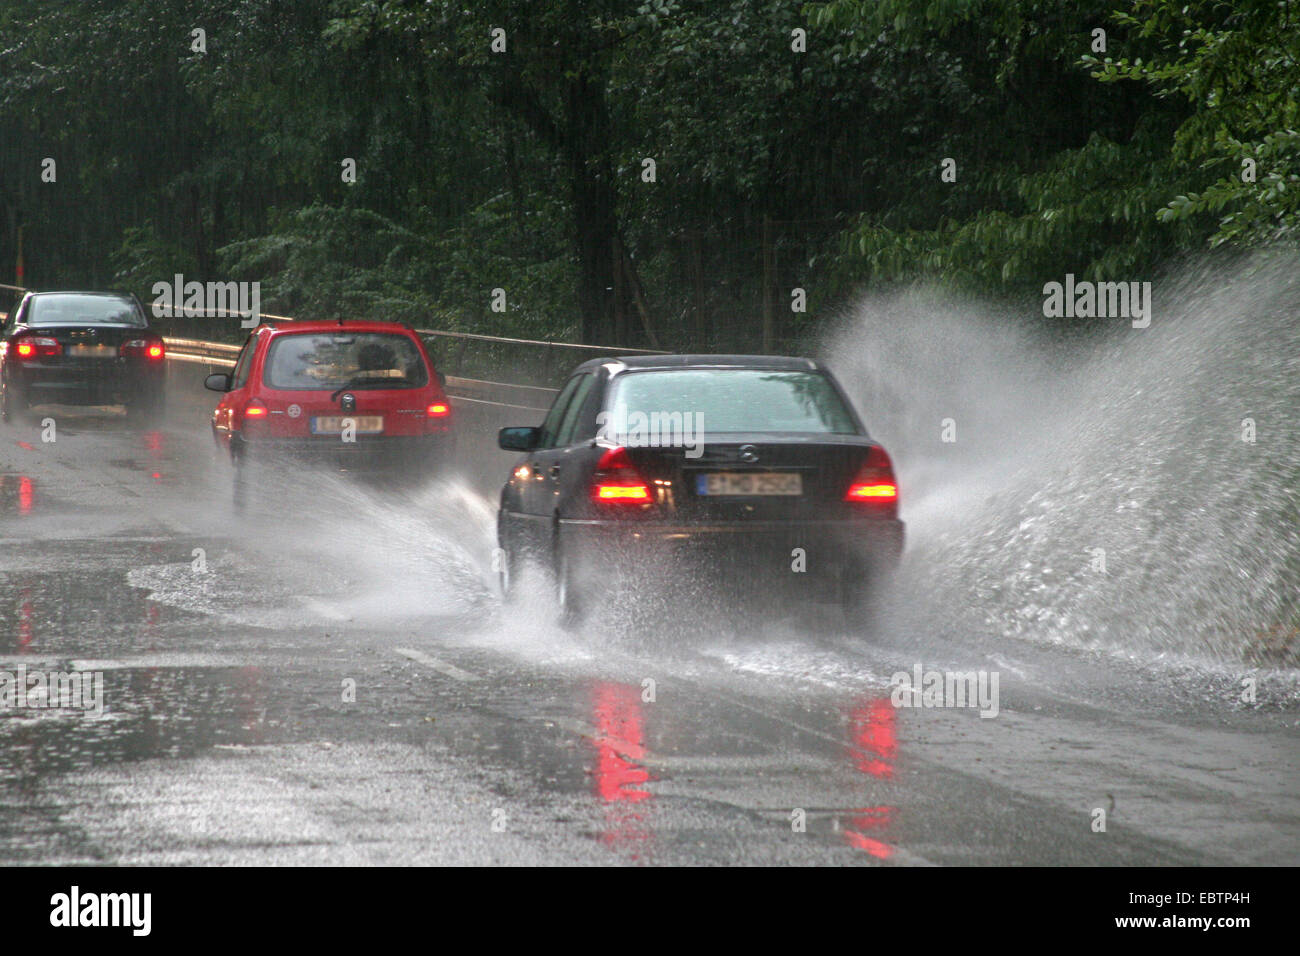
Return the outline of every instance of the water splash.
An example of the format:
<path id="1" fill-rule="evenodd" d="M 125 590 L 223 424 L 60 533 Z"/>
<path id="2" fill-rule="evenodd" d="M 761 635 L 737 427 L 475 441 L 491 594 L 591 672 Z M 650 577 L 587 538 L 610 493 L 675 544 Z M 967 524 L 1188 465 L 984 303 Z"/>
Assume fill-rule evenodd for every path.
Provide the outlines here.
<path id="1" fill-rule="evenodd" d="M 910 541 L 896 607 L 905 626 L 1106 650 L 1146 659 L 1168 655 L 1220 663 L 1297 667 L 1300 656 L 1300 263 L 1291 254 L 1270 254 L 1247 262 L 1202 264 L 1155 285 L 1155 316 L 1146 330 L 1114 318 L 1098 335 L 1067 337 L 1045 333 L 1042 319 L 1021 325 L 994 307 L 925 290 L 866 300 L 822 349 L 862 410 L 871 431 L 892 451 L 900 474 Z M 955 428 L 956 442 L 943 442 L 943 425 Z"/>

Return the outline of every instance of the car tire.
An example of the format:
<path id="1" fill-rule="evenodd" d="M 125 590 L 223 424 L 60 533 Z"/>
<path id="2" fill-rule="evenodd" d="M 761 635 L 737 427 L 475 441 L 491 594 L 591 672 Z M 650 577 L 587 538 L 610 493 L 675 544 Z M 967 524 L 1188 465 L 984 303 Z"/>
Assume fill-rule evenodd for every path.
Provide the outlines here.
<path id="1" fill-rule="evenodd" d="M 496 552 L 497 572 L 498 585 L 502 603 L 506 605 L 514 604 L 518 596 L 518 583 L 519 559 L 513 551 L 505 547 L 503 542 Z"/>
<path id="2" fill-rule="evenodd" d="M 555 595 L 560 626 L 569 630 L 579 628 L 586 616 L 586 596 L 577 579 L 576 569 L 571 547 L 565 547 L 557 544 L 553 564 Z"/>
<path id="3" fill-rule="evenodd" d="M 7 384 L 0 387 L 0 419 L 7 423 L 14 421 L 21 415 L 26 412 L 29 406 L 26 397 L 20 393 L 12 386 Z"/>
<path id="4" fill-rule="evenodd" d="M 238 437 L 232 437 L 229 449 L 230 462 L 232 466 L 232 503 L 237 511 L 242 511 L 246 506 L 252 481 L 252 457 L 245 445 Z"/>
<path id="5" fill-rule="evenodd" d="M 850 561 L 841 569 L 838 585 L 838 600 L 846 627 L 855 631 L 874 630 L 879 621 L 879 604 L 886 577 L 885 569 L 865 561 Z"/>

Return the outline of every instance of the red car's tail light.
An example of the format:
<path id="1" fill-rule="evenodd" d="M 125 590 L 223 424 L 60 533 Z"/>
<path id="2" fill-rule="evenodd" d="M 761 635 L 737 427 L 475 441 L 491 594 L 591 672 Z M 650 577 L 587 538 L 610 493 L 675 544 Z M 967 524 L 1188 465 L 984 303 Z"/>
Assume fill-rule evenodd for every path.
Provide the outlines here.
<path id="1" fill-rule="evenodd" d="M 16 352 L 19 358 L 44 357 L 54 357 L 62 354 L 62 346 L 57 339 L 50 337 L 30 337 L 20 340 L 16 345 Z"/>
<path id="2" fill-rule="evenodd" d="M 651 490 L 633 464 L 625 448 L 617 447 L 606 450 L 597 464 L 591 488 L 591 499 L 598 504 L 631 505 L 642 505 L 651 503 L 653 499 Z"/>
<path id="3" fill-rule="evenodd" d="M 450 409 L 449 405 L 440 402 L 428 405 L 426 411 L 427 418 L 441 418 L 450 415 Z"/>
<path id="4" fill-rule="evenodd" d="M 897 508 L 898 490 L 890 458 L 882 447 L 875 445 L 869 449 L 867 457 L 844 496 L 845 501 L 858 502 L 892 512 Z"/>
<path id="5" fill-rule="evenodd" d="M 244 414 L 244 418 L 265 418 L 268 414 L 268 408 L 258 400 L 252 400 L 245 409 Z"/>
<path id="6" fill-rule="evenodd" d="M 151 345 L 147 349 L 146 353 L 150 359 L 158 360 L 164 357 L 164 346 L 160 343 Z"/>

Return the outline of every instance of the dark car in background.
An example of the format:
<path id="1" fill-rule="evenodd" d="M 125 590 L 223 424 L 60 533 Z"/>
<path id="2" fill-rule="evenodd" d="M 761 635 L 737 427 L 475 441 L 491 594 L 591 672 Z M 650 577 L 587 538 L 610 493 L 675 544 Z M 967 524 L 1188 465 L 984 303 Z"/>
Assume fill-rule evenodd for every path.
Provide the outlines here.
<path id="1" fill-rule="evenodd" d="M 829 370 L 810 359 L 740 355 L 675 355 L 596 359 L 579 366 L 566 381 L 541 426 L 502 429 L 499 447 L 523 453 L 502 491 L 498 518 L 499 572 L 507 599 L 527 564 L 541 565 L 553 580 L 563 622 L 575 623 L 592 607 L 642 581 L 659 566 L 677 568 L 688 582 L 714 581 L 726 591 L 758 593 L 783 583 L 815 584 L 856 620 L 870 612 L 872 591 L 901 555 L 905 528 L 898 516 L 898 489 L 889 455 L 869 434 Z"/>
<path id="2" fill-rule="evenodd" d="M 210 375 L 204 384 L 223 395 L 211 417 L 213 438 L 238 469 L 248 463 L 280 459 L 311 460 L 362 471 L 408 469 L 423 471 L 445 463 L 453 450 L 453 412 L 441 380 L 418 334 L 402 323 L 342 320 L 266 323 L 253 330 L 240 352 L 232 373 Z"/>
<path id="3" fill-rule="evenodd" d="M 28 292 L 6 320 L 0 343 L 0 413 L 6 421 L 35 404 L 107 405 L 123 404 L 131 415 L 150 419 L 162 413 L 165 393 L 165 346 L 161 335 L 150 329 L 145 311 L 134 295 L 103 292 Z"/>

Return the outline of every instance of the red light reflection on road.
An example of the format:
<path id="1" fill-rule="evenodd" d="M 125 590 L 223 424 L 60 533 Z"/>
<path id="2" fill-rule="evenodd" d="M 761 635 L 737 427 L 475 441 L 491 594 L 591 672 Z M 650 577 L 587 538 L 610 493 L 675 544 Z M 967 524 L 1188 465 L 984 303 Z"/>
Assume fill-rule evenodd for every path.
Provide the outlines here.
<path id="1" fill-rule="evenodd" d="M 593 776 L 595 793 L 606 805 L 606 828 L 600 839 L 609 846 L 616 846 L 650 839 L 642 814 L 629 809 L 625 804 L 640 804 L 652 795 L 640 786 L 651 779 L 647 768 L 636 762 L 645 756 L 642 704 L 638 686 L 599 681 L 593 688 L 591 700 L 596 758 Z"/>
<path id="2" fill-rule="evenodd" d="M 896 711 L 888 698 L 873 699 L 852 711 L 850 719 L 850 730 L 853 749 L 853 759 L 856 769 L 872 776 L 887 779 L 893 776 L 893 759 L 897 751 L 896 726 Z"/>
<path id="3" fill-rule="evenodd" d="M 850 756 L 855 770 L 881 780 L 893 779 L 894 759 L 897 753 L 896 711 L 888 697 L 866 700 L 853 708 L 849 716 Z M 880 859 L 887 859 L 894 855 L 894 848 L 886 842 L 865 835 L 862 831 L 887 828 L 893 821 L 898 808 L 885 805 L 853 810 L 843 834 L 847 843 Z"/>
<path id="4" fill-rule="evenodd" d="M 21 475 L 0 475 L 0 508 L 7 512 L 11 510 L 15 511 L 20 515 L 27 515 L 31 513 L 35 504 L 35 484 L 30 477 Z"/>

